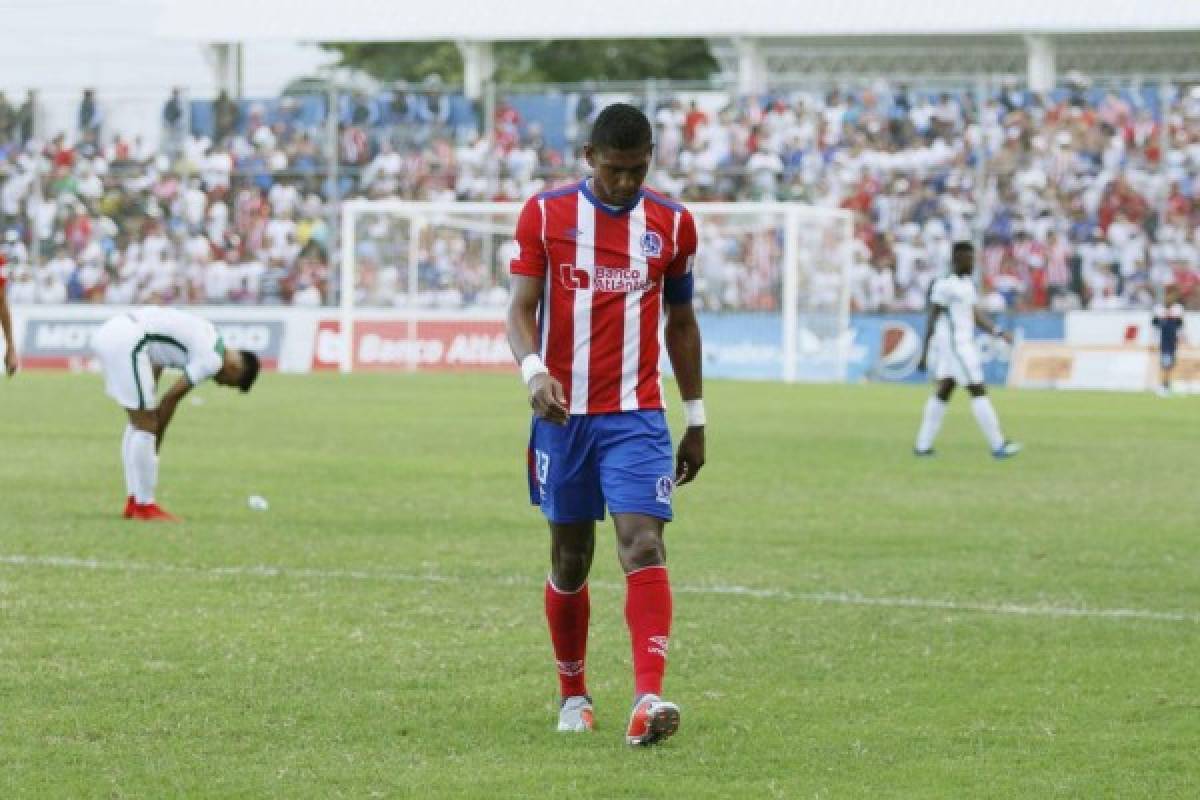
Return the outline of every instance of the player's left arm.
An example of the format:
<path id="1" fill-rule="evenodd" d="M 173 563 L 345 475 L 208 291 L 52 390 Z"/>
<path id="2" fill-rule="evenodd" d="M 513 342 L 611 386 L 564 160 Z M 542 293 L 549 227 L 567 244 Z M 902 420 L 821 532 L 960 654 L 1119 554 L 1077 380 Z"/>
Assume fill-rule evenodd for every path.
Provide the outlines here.
<path id="1" fill-rule="evenodd" d="M 973 308 L 976 325 L 990 335 L 997 336 L 1011 345 L 1013 342 L 1012 332 L 1004 331 L 991 319 L 976 306 Z"/>
<path id="2" fill-rule="evenodd" d="M 705 462 L 705 423 L 702 402 L 702 343 L 700 330 L 691 301 L 684 303 L 668 303 L 664 336 L 666 347 L 688 418 L 686 428 L 677 451 L 676 481 L 679 486 L 694 479 Z"/>
<path id="3" fill-rule="evenodd" d="M 5 293 L 3 281 L 0 277 L 0 328 L 3 332 L 5 343 L 5 351 L 4 362 L 6 375 L 12 376 L 18 369 L 18 360 L 16 346 L 12 330 L 11 316 Z"/>
<path id="4" fill-rule="evenodd" d="M 174 415 L 180 400 L 194 387 L 186 376 L 178 379 L 166 392 L 160 401 L 157 413 L 157 429 L 156 450 L 160 450 L 165 437 L 165 433 Z"/>
<path id="5" fill-rule="evenodd" d="M 679 232 L 679 250 L 667 271 L 664 283 L 664 299 L 666 303 L 666 318 L 664 341 L 684 405 L 687 425 L 677 450 L 676 469 L 676 484 L 683 485 L 694 479 L 705 462 L 705 416 L 703 404 L 702 343 L 700 330 L 693 306 L 693 275 L 691 271 L 696 244 L 695 225 L 690 215 L 685 213 Z"/>

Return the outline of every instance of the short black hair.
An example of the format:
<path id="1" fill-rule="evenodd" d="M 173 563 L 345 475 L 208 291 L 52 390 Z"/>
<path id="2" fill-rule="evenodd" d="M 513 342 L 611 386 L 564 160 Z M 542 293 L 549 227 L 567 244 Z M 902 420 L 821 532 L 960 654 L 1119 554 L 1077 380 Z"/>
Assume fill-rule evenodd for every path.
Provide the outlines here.
<path id="1" fill-rule="evenodd" d="M 258 376 L 260 369 L 260 361 L 258 357 L 254 352 L 247 350 L 241 350 L 242 369 L 238 385 L 240 389 L 243 393 L 248 392 L 255 382 Z"/>
<path id="2" fill-rule="evenodd" d="M 953 253 L 956 254 L 963 251 L 974 251 L 974 246 L 973 242 L 965 240 L 961 240 L 954 243 L 953 248 Z"/>
<path id="3" fill-rule="evenodd" d="M 599 148 L 625 151 L 647 149 L 653 147 L 653 132 L 649 121 L 641 110 L 629 104 L 623 103 L 614 103 L 604 108 L 597 117 L 590 132 L 589 143 L 593 148 Z"/>

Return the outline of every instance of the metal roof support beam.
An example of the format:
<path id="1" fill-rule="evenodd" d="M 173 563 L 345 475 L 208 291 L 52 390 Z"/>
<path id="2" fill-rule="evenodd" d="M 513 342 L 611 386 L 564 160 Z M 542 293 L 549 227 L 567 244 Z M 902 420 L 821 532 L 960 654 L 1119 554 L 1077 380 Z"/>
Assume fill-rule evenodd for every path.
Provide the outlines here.
<path id="1" fill-rule="evenodd" d="M 458 41 L 457 45 L 464 62 L 464 88 L 467 98 L 473 100 L 481 100 L 484 95 L 486 85 L 494 78 L 495 66 L 493 43 L 489 41 Z"/>
<path id="2" fill-rule="evenodd" d="M 1027 82 L 1030 89 L 1037 92 L 1044 92 L 1053 89 L 1056 84 L 1056 48 L 1055 43 L 1051 37 L 1044 35 L 1026 35 L 1024 38 L 1027 56 Z"/>
<path id="3" fill-rule="evenodd" d="M 239 55 L 240 45 L 235 43 L 217 43 L 208 46 L 206 55 L 213 72 L 214 82 L 219 90 L 227 92 L 231 97 L 239 97 L 239 74 L 241 66 Z"/>
<path id="4" fill-rule="evenodd" d="M 757 38 L 739 37 L 732 40 L 737 54 L 737 84 L 739 93 L 746 95 L 758 95 L 767 92 L 768 80 L 767 59 L 762 40 Z"/>

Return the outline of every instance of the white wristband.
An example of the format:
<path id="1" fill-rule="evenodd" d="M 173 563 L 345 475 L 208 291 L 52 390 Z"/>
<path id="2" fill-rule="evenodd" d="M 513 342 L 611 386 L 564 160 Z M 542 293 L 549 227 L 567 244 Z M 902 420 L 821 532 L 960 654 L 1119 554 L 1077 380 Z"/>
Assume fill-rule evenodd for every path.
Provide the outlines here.
<path id="1" fill-rule="evenodd" d="M 687 400 L 683 402 L 685 419 L 687 427 L 703 427 L 706 423 L 706 418 L 704 404 L 702 399 Z"/>
<path id="2" fill-rule="evenodd" d="M 531 353 L 522 360 L 520 367 L 522 378 L 527 387 L 528 387 L 533 379 L 539 375 L 548 374 L 548 371 L 539 354 L 535 353 Z"/>

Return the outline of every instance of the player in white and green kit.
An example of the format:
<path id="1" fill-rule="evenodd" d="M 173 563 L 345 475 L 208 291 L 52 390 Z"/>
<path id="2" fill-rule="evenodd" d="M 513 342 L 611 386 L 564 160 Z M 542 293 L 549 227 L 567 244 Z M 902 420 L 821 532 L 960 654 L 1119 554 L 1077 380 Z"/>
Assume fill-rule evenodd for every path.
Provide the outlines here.
<path id="1" fill-rule="evenodd" d="M 1004 438 L 997 415 L 987 394 L 981 359 L 975 343 L 976 324 L 990 335 L 998 336 L 1012 344 L 1011 336 L 1003 332 L 977 308 L 977 293 L 972 276 L 974 269 L 974 246 L 968 242 L 957 242 L 952 251 L 952 274 L 937 279 L 931 287 L 927 325 L 918 369 L 925 372 L 933 343 L 933 364 L 936 380 L 934 395 L 927 399 L 913 452 L 919 456 L 930 456 L 950 398 L 957 385 L 965 385 L 971 397 L 972 411 L 994 457 L 998 459 L 1010 458 L 1020 452 L 1021 446 Z"/>
<path id="2" fill-rule="evenodd" d="M 115 316 L 98 329 L 91 344 L 100 361 L 108 394 L 127 411 L 130 423 L 126 426 L 122 447 L 127 494 L 124 516 L 130 519 L 176 521 L 155 502 L 159 454 L 166 431 L 180 400 L 196 385 L 210 378 L 220 385 L 249 390 L 258 376 L 259 360 L 253 352 L 227 349 L 213 324 L 197 315 L 169 308 L 147 307 Z M 164 367 L 180 368 L 184 375 L 158 399 L 156 395 L 157 378 Z"/>

